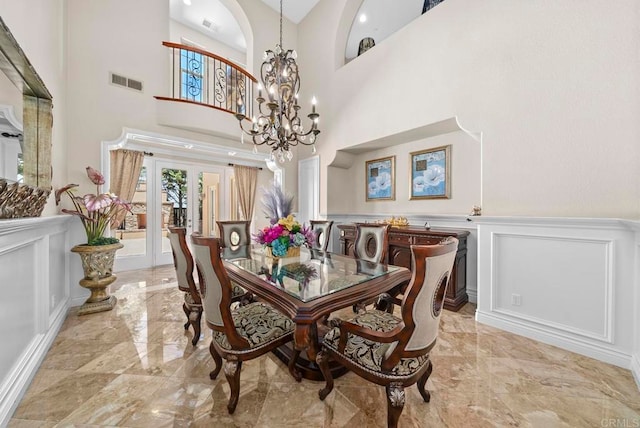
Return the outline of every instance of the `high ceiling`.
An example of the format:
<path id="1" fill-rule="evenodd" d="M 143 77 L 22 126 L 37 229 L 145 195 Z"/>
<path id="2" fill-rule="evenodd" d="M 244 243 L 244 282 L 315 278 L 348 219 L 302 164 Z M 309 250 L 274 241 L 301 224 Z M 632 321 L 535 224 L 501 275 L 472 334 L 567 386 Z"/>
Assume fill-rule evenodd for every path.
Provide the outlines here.
<path id="1" fill-rule="evenodd" d="M 364 0 L 354 19 L 345 51 L 345 56 L 349 61 L 357 56 L 359 43 L 364 37 L 372 37 L 377 45 L 399 29 L 421 15 L 424 0 L 404 0 L 400 1 L 382 0 Z M 205 35 L 228 45 L 239 51 L 246 53 L 246 40 L 236 20 L 229 10 L 218 0 L 169 0 L 171 18 Z M 296 24 L 300 22 L 315 6 L 320 0 L 283 0 L 283 15 Z M 279 14 L 280 0 L 261 0 Z M 206 20 L 213 24 L 208 28 L 202 23 Z M 363 14 L 367 18 L 362 23 L 360 18 Z"/>
<path id="2" fill-rule="evenodd" d="M 241 52 L 246 53 L 246 41 L 237 21 L 228 9 L 218 0 L 186 0 L 192 4 L 187 5 L 184 0 L 170 0 L 170 17 L 175 20 L 209 37 L 224 43 Z M 202 23 L 206 20 L 212 24 L 207 27 Z"/>
<path id="3" fill-rule="evenodd" d="M 283 0 L 283 15 L 293 22 L 297 24 L 308 14 L 319 1 L 320 0 Z M 266 4 L 279 13 L 280 11 L 280 0 L 261 0 Z"/>

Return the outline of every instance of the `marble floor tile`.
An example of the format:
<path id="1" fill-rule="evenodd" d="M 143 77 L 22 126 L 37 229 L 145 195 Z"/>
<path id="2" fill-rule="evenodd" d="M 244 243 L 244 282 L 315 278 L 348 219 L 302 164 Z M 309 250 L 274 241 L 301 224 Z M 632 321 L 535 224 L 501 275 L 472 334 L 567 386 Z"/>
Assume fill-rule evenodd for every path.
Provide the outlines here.
<path id="1" fill-rule="evenodd" d="M 12 428 L 59 427 L 274 427 L 370 428 L 386 426 L 386 390 L 351 373 L 336 379 L 334 389 L 324 401 L 318 400 L 318 392 L 325 383 L 304 380 L 299 384 L 291 377 L 285 365 L 271 353 L 242 364 L 240 400 L 233 416 L 226 409 L 230 391 L 223 372 L 214 381 L 208 378 L 213 365 L 209 352 L 211 334 L 203 321 L 201 338 L 196 347 L 191 345 L 193 329 L 184 331 L 183 294 L 177 289 L 172 265 L 118 273 L 118 280 L 110 289 L 119 300 L 113 311 L 81 316 L 73 307 L 8 425 Z M 565 427 L 640 426 L 640 391 L 629 371 L 478 323 L 474 319 L 475 307 L 469 303 L 456 313 L 444 310 L 437 344 L 432 353 L 433 373 L 426 386 L 431 393 L 431 401 L 425 404 L 415 385 L 406 389 L 406 404 L 400 420 L 400 427 Z M 332 317 L 347 319 L 354 317 L 351 307 L 332 313 Z"/>

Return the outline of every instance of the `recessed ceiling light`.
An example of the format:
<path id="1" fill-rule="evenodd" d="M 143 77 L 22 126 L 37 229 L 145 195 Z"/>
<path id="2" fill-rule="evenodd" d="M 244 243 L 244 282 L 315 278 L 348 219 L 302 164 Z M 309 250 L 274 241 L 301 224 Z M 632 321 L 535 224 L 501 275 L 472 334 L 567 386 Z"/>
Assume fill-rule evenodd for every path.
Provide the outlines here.
<path id="1" fill-rule="evenodd" d="M 192 4 L 191 1 L 192 0 L 183 0 L 184 4 L 190 6 Z"/>
<path id="2" fill-rule="evenodd" d="M 368 17 L 364 14 L 361 14 L 359 18 L 359 22 L 362 23 L 366 22 L 367 18 Z M 191 0 L 187 0 L 189 1 Z"/>

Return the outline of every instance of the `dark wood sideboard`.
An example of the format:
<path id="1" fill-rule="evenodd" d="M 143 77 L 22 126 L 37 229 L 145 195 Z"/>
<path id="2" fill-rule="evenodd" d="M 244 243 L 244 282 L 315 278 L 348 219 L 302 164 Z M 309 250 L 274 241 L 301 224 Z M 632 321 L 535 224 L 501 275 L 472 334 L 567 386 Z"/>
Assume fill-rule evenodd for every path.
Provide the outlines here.
<path id="1" fill-rule="evenodd" d="M 408 226 L 404 227 L 392 227 L 389 233 L 387 257 L 387 263 L 412 269 L 410 245 L 429 245 L 436 244 L 445 237 L 451 236 L 457 238 L 459 243 L 450 283 L 447 289 L 444 306 L 447 310 L 458 311 L 468 300 L 466 289 L 466 270 L 467 238 L 470 231 L 454 229 L 426 229 L 417 227 Z M 339 230 L 341 248 L 340 249 L 341 254 L 353 256 L 356 230 L 354 224 L 342 224 L 337 226 Z"/>

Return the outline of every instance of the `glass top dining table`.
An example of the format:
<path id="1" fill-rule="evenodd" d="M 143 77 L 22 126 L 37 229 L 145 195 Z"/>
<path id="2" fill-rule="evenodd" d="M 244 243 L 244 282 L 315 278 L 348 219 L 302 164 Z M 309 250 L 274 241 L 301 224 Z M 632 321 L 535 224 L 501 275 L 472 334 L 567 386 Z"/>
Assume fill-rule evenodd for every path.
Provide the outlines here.
<path id="1" fill-rule="evenodd" d="M 315 380 L 324 379 L 315 361 L 320 348 L 323 335 L 328 329 L 327 320 L 332 312 L 363 302 L 373 301 L 377 296 L 409 281 L 411 274 L 407 268 L 370 262 L 342 255 L 302 248 L 299 256 L 280 258 L 268 257 L 261 245 L 223 248 L 221 254 L 225 268 L 231 280 L 249 291 L 261 301 L 268 303 L 290 317 L 295 322 L 294 342 L 279 348 L 273 352 L 286 364 L 294 354 L 293 349 L 301 352 L 295 366 L 305 378 Z M 345 373 L 345 368 L 333 362 L 330 368 L 335 378 Z"/>
<path id="2" fill-rule="evenodd" d="M 266 256 L 263 248 L 259 245 L 240 247 L 231 247 L 223 249 L 222 258 L 246 272 L 287 293 L 303 302 L 308 302 L 373 279 L 402 268 L 396 266 L 376 263 L 316 250 L 301 248 L 300 255 L 294 257 L 274 258 Z"/>

